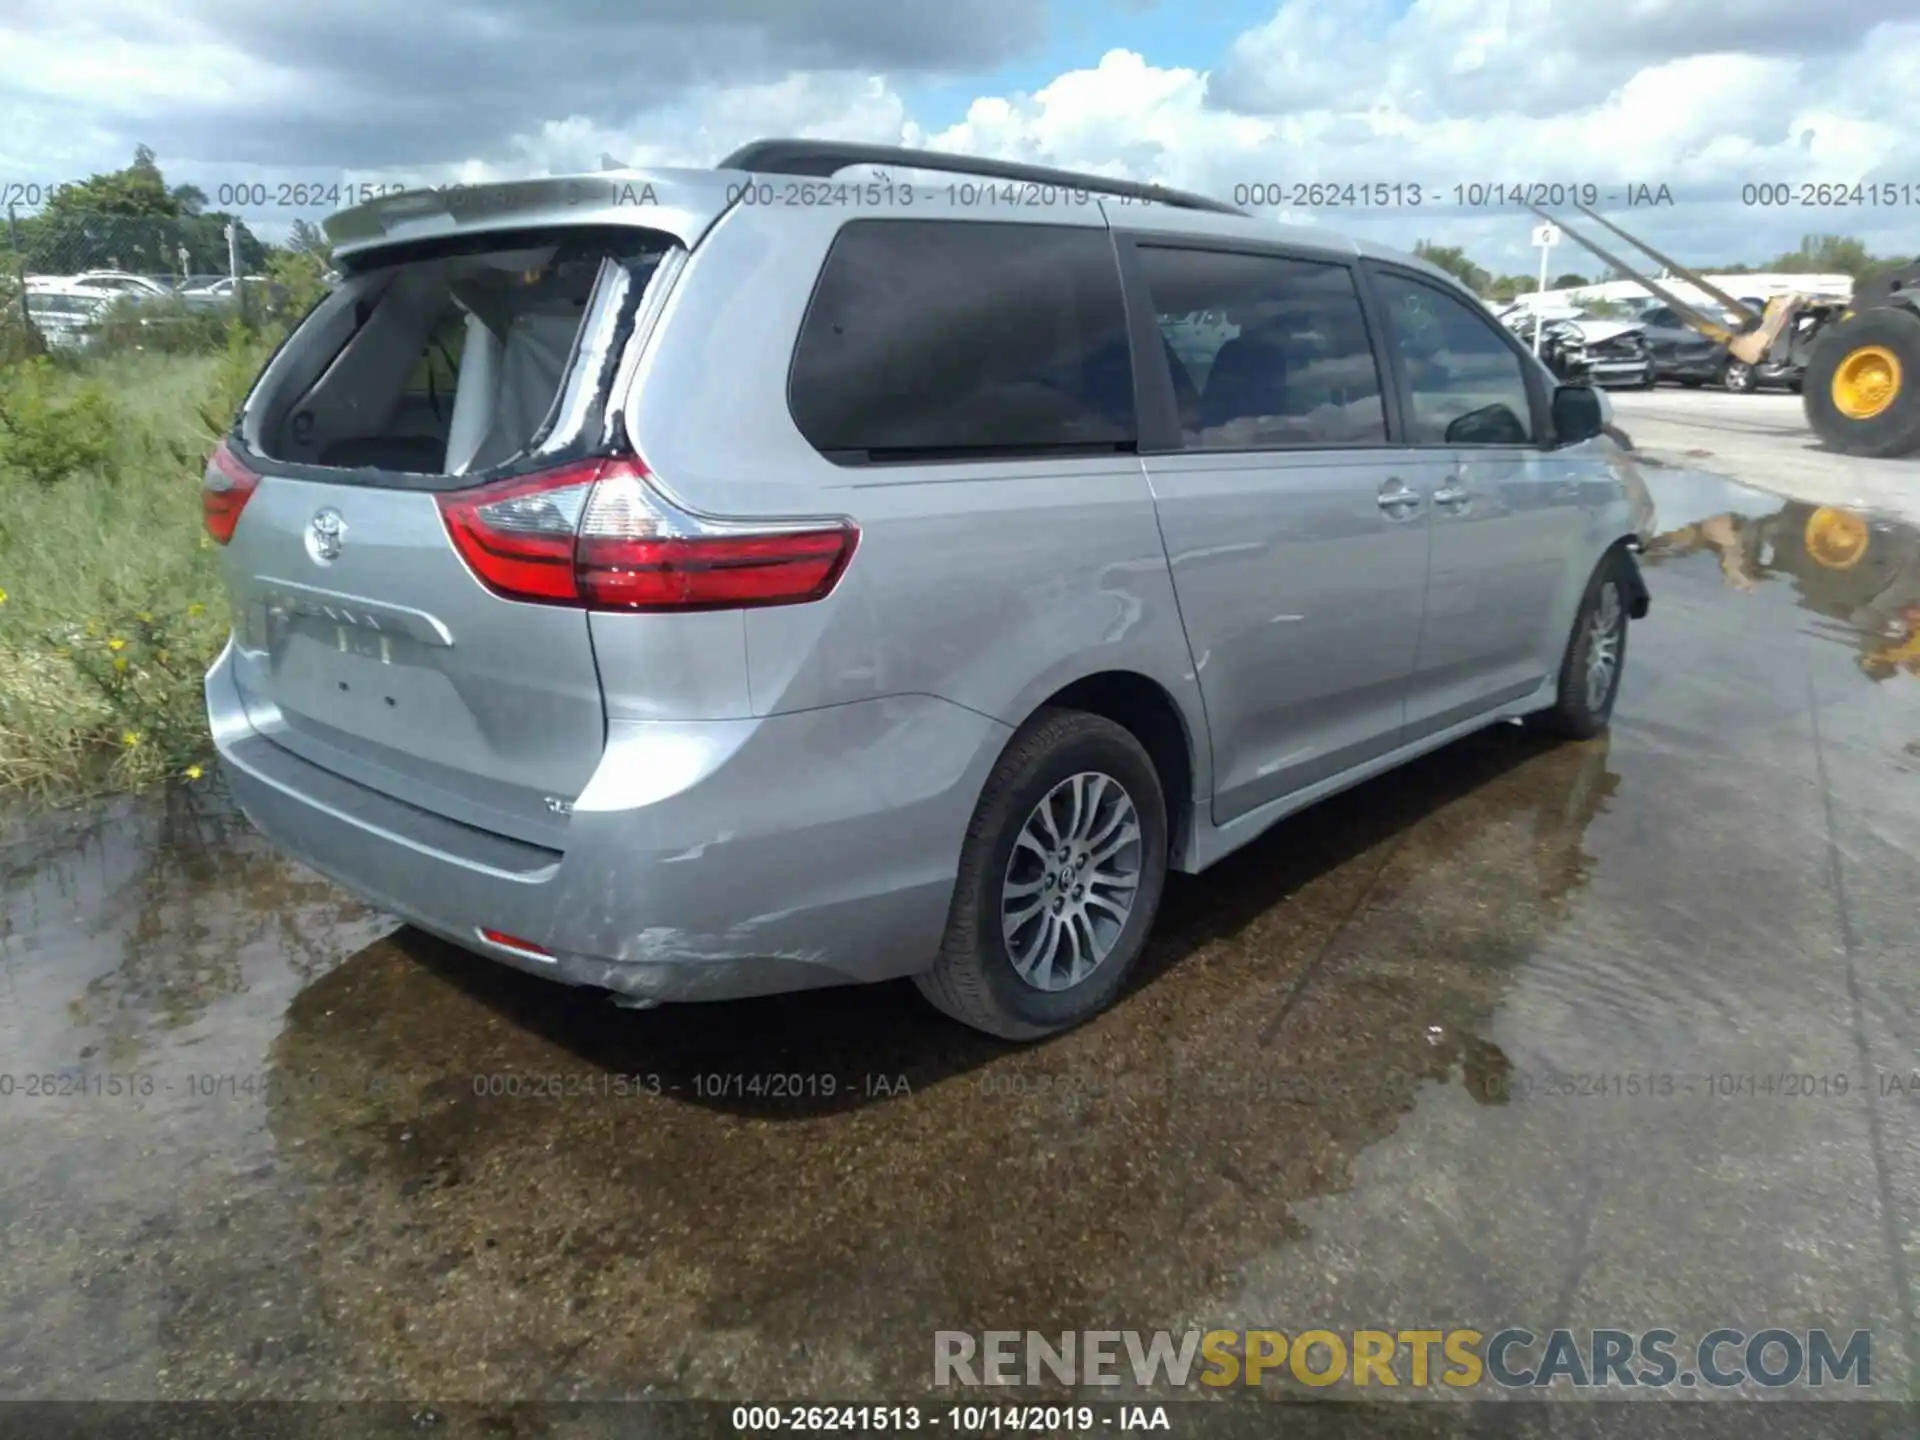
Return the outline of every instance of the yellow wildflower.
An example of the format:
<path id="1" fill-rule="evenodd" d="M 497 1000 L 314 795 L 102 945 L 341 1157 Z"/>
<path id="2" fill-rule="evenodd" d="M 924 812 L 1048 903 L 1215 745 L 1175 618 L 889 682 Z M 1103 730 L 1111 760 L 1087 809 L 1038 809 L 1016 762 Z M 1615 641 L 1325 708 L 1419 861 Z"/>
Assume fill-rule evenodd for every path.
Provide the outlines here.
<path id="1" fill-rule="evenodd" d="M 108 640 L 108 648 L 113 651 L 119 651 L 125 648 L 125 639 L 115 637 Z"/>
<path id="2" fill-rule="evenodd" d="M 141 740 L 140 732 L 129 730 L 124 732 L 121 738 L 123 745 L 130 748 L 138 746 Z"/>
<path id="3" fill-rule="evenodd" d="M 6 604 L 8 597 L 8 595 L 4 588 L 0 588 L 0 604 Z"/>
<path id="4" fill-rule="evenodd" d="M 126 657 L 122 656 L 116 656 L 113 662 L 113 666 L 116 671 L 125 671 L 128 667 L 128 661 Z"/>
<path id="5" fill-rule="evenodd" d="M 205 605 L 199 602 L 193 602 L 187 608 L 187 614 L 191 617 L 196 617 L 205 613 Z"/>
<path id="6" fill-rule="evenodd" d="M 185 774 L 186 778 L 193 780 L 201 779 L 204 772 L 202 768 L 199 764 L 192 764 L 186 767 Z"/>

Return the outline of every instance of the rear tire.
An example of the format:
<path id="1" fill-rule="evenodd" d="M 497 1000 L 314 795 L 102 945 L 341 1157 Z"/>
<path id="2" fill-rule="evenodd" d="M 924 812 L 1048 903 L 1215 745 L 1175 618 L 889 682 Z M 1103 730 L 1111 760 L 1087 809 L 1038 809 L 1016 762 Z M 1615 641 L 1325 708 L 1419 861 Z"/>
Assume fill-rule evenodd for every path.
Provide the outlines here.
<path id="1" fill-rule="evenodd" d="M 936 1009 L 973 1028 L 1005 1040 L 1032 1041 L 1082 1023 L 1109 1006 L 1144 949 L 1164 888 L 1169 845 L 1165 801 L 1159 776 L 1146 750 L 1131 732 L 1104 717 L 1081 711 L 1047 708 L 1035 715 L 1012 739 L 983 790 L 965 840 L 946 933 L 937 962 L 914 983 Z M 1035 839 L 1051 835 L 1045 855 Z"/>
<path id="2" fill-rule="evenodd" d="M 1627 650 L 1629 596 L 1625 567 L 1616 555 L 1609 555 L 1594 572 L 1578 609 L 1560 673 L 1554 705 L 1526 716 L 1525 723 L 1535 730 L 1578 741 L 1590 738 L 1607 729 L 1617 696 Z"/>
<path id="3" fill-rule="evenodd" d="M 1803 376 L 1803 406 L 1809 425 L 1824 444 L 1840 453 L 1881 458 L 1910 454 L 1920 448 L 1920 316 L 1905 308 L 1888 307 L 1863 311 L 1831 328 L 1816 344 Z"/>

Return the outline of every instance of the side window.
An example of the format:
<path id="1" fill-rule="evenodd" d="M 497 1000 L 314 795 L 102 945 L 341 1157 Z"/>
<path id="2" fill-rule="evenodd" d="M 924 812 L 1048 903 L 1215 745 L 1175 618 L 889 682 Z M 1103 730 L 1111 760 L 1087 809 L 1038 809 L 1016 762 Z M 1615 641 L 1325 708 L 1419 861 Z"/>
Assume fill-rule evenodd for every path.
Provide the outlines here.
<path id="1" fill-rule="evenodd" d="M 1671 328 L 1679 324 L 1678 316 L 1671 310 L 1664 307 L 1655 307 L 1642 313 L 1640 318 L 1643 323 L 1654 326 Z"/>
<path id="2" fill-rule="evenodd" d="M 1528 391 L 1520 357 L 1510 348 L 1493 322 L 1461 299 L 1437 287 L 1389 272 L 1376 275 L 1388 315 L 1391 337 L 1407 379 L 1410 403 L 1408 440 L 1416 444 L 1528 445 L 1535 442 Z"/>
<path id="3" fill-rule="evenodd" d="M 815 448 L 835 458 L 910 459 L 1130 449 L 1138 443 L 1131 366 L 1119 273 L 1110 238 L 1101 230 L 989 222 L 861 220 L 843 227 L 828 257 L 801 329 L 789 379 L 789 405 L 798 428 Z"/>
<path id="4" fill-rule="evenodd" d="M 1191 450 L 1233 450 L 1384 443 L 1386 431 L 1381 381 L 1351 271 L 1340 264 L 1206 250 L 1144 245 L 1137 253 L 1165 346 L 1179 408 L 1184 448 Z"/>

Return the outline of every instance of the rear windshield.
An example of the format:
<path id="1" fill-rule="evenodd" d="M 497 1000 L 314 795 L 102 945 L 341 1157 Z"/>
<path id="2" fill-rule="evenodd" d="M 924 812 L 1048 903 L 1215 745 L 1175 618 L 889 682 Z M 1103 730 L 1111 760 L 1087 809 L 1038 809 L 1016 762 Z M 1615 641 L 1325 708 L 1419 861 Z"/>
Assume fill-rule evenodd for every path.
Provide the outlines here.
<path id="1" fill-rule="evenodd" d="M 462 483 L 577 458 L 604 446 L 607 392 L 648 278 L 674 241 L 651 231 L 616 228 L 537 231 L 405 247 L 349 263 L 341 283 L 314 309 L 267 368 L 244 410 L 237 438 L 256 457 L 293 467 L 366 472 L 366 477 L 413 477 L 388 483 Z"/>

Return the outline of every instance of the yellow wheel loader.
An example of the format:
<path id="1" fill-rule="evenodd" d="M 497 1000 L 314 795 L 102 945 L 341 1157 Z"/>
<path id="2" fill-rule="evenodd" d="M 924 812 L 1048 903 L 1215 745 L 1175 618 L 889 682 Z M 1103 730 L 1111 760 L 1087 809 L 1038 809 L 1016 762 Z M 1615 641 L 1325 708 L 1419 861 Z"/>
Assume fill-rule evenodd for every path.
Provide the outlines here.
<path id="1" fill-rule="evenodd" d="M 1539 207 L 1529 207 L 1621 275 L 1642 285 L 1702 334 L 1720 344 L 1743 365 L 1788 364 L 1800 369 L 1803 406 L 1810 427 L 1827 448 L 1846 454 L 1875 457 L 1903 456 L 1920 451 L 1920 263 L 1877 276 L 1856 286 L 1850 300 L 1802 294 L 1775 296 L 1761 312 L 1723 291 L 1582 204 L 1580 212 L 1716 301 L 1735 321 L 1731 326 L 1705 313 Z"/>

